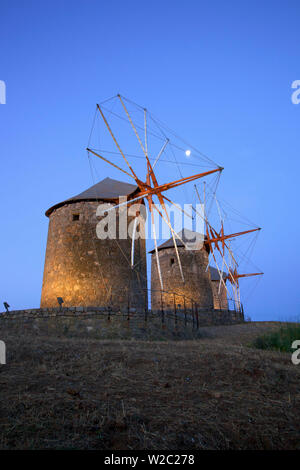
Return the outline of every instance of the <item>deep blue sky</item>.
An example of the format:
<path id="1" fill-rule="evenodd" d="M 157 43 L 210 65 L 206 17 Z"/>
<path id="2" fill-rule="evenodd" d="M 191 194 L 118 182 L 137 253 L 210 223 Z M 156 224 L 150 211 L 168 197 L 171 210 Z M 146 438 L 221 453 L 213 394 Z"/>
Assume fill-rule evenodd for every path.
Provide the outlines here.
<path id="1" fill-rule="evenodd" d="M 236 208 L 263 227 L 253 258 L 266 274 L 247 303 L 245 312 L 254 319 L 284 319 L 299 315 L 299 282 L 298 278 L 299 254 L 299 150 L 300 106 L 291 103 L 291 83 L 299 78 L 300 6 L 298 1 L 157 1 L 146 2 L 136 1 L 1 1 L 0 32 L 1 56 L 0 77 L 7 85 L 7 104 L 0 107 L 1 201 L 1 247 L 0 302 L 7 300 L 13 308 L 26 308 L 39 306 L 48 221 L 43 213 L 50 205 L 80 192 L 92 184 L 85 150 L 96 103 L 119 92 L 150 109 L 166 123 L 225 168 L 222 178 L 223 194 Z"/>

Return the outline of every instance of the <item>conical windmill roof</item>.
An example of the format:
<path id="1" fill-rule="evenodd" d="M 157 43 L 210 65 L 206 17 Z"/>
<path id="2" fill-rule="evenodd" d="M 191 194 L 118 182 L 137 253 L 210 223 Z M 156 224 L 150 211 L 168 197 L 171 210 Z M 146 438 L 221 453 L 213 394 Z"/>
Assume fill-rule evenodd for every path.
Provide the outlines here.
<path id="1" fill-rule="evenodd" d="M 203 244 L 204 239 L 204 235 L 198 232 L 192 231 L 188 229 L 184 229 L 179 232 L 178 231 L 178 236 L 182 239 L 180 240 L 175 237 L 177 247 L 183 247 L 186 245 L 183 245 L 182 241 L 187 245 L 191 244 L 195 246 L 195 243 L 202 242 Z M 174 248 L 174 242 L 172 236 L 170 239 L 158 246 L 158 251 L 163 250 L 169 248 Z M 149 253 L 154 253 L 156 249 L 152 249 Z"/>
<path id="2" fill-rule="evenodd" d="M 66 204 L 74 203 L 82 201 L 91 201 L 95 200 L 108 201 L 113 201 L 117 200 L 121 196 L 129 196 L 133 194 L 138 190 L 138 186 L 119 181 L 108 177 L 106 178 L 77 195 L 70 198 L 64 201 L 58 203 L 50 207 L 45 213 L 48 217 L 54 210 Z"/>
<path id="3" fill-rule="evenodd" d="M 188 244 L 191 243 L 203 242 L 204 238 L 204 235 L 198 232 L 193 231 L 186 229 L 181 230 L 178 234 L 183 241 Z M 220 275 L 218 269 L 212 266 L 209 266 L 211 277 L 211 281 L 220 281 Z M 172 236 L 170 239 L 158 246 L 158 251 L 163 250 L 169 248 L 174 248 L 174 242 Z M 175 238 L 178 247 L 182 247 L 184 246 L 179 238 Z M 154 254 L 155 248 L 148 253 Z M 224 279 L 227 276 L 226 272 L 223 272 Z"/>

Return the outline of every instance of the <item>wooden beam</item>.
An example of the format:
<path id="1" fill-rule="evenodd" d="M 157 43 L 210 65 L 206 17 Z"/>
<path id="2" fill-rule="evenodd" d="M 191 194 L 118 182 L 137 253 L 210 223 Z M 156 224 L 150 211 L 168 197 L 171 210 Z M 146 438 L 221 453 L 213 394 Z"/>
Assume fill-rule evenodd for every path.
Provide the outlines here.
<path id="1" fill-rule="evenodd" d="M 232 238 L 245 234 L 261 230 L 261 228 L 256 228 L 250 230 L 239 232 L 227 235 L 219 236 L 214 238 L 210 238 L 209 236 L 208 240 L 205 240 L 204 243 L 208 244 L 215 243 L 221 241 L 228 240 L 226 239 Z"/>

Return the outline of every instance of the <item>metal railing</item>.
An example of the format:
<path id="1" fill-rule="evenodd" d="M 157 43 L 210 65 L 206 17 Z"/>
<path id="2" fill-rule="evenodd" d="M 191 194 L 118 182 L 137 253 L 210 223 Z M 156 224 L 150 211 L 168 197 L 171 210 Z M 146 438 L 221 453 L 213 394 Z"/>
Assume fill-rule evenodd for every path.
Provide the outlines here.
<path id="1" fill-rule="evenodd" d="M 215 300 L 215 296 L 212 305 L 201 306 L 200 302 L 187 295 L 172 291 L 162 290 L 157 290 L 139 287 L 140 288 L 128 288 L 126 292 L 117 290 L 111 291 L 110 300 L 106 303 L 110 303 L 112 307 L 115 306 L 122 305 L 124 310 L 124 304 L 127 304 L 128 312 L 133 308 L 140 310 L 140 309 L 144 309 L 144 311 L 155 312 L 172 311 L 176 314 L 178 312 L 185 313 L 183 312 L 204 311 L 225 311 L 239 313 L 243 313 L 243 305 L 239 302 L 232 299 L 225 299 L 221 296 Z M 119 298 L 123 296 L 123 300 L 120 302 Z M 216 303 L 219 308 L 215 308 Z"/>
<path id="2" fill-rule="evenodd" d="M 33 309 L 33 311 L 22 311 L 26 317 L 27 313 L 31 317 L 41 314 L 42 317 L 63 316 L 76 318 L 78 314 L 82 318 L 87 319 L 91 317 L 98 316 L 105 317 L 109 321 L 113 318 L 121 318 L 128 321 L 128 326 L 132 320 L 143 320 L 145 327 L 148 321 L 159 320 L 163 328 L 168 322 L 168 325 L 173 324 L 175 328 L 179 324 L 197 329 L 204 324 L 216 324 L 221 322 L 225 323 L 229 323 L 233 320 L 242 321 L 244 318 L 243 306 L 230 299 L 226 302 L 226 308 L 220 309 L 214 309 L 213 306 L 202 307 L 189 296 L 175 292 L 156 290 L 140 287 L 135 289 L 119 290 L 115 289 L 101 306 L 79 307 L 74 306 L 70 307 L 65 307 L 61 305 L 53 308 L 37 309 Z M 156 305 L 149 308 L 149 297 L 151 302 L 151 297 L 155 299 Z M 168 295 L 168 300 L 172 299 L 172 304 L 164 302 L 164 295 Z M 10 312 L 16 314 L 19 312 Z"/>

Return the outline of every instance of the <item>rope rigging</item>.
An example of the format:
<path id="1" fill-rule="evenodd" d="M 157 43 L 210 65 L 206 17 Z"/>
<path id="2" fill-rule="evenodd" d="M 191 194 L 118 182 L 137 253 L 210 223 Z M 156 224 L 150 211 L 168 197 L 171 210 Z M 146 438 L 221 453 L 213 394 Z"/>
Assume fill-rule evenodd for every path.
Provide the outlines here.
<path id="1" fill-rule="evenodd" d="M 173 229 L 165 204 L 165 200 L 176 207 L 176 204 L 163 193 L 184 185 L 182 189 L 185 195 L 184 200 L 188 200 L 188 183 L 212 174 L 211 181 L 206 182 L 204 223 L 206 227 L 206 238 L 204 242 L 210 249 L 210 260 L 213 259 L 220 277 L 219 291 L 222 283 L 229 296 L 226 280 L 232 285 L 234 292 L 234 301 L 239 300 L 239 278 L 257 274 L 237 273 L 237 267 L 241 268 L 242 262 L 249 264 L 257 239 L 259 227 L 243 216 L 228 203 L 216 196 L 222 169 L 211 159 L 179 136 L 145 108 L 119 94 L 103 101 L 97 105 L 88 144 L 88 154 L 91 173 L 93 171 L 90 159 L 90 152 L 134 180 L 139 190 L 136 197 L 132 201 L 144 199 L 148 204 L 148 208 L 151 214 L 150 218 L 154 240 L 157 269 L 161 287 L 163 291 L 163 282 L 159 258 L 153 209 L 158 210 L 152 198 L 157 197 L 162 211 L 158 211 L 161 218 L 170 228 L 179 268 L 184 282 L 184 277 L 176 241 L 179 236 Z M 160 184 L 153 170 L 156 164 L 160 167 L 165 164 L 169 164 L 179 173 L 179 179 L 170 183 Z M 125 133 L 124 142 L 120 142 L 106 116 L 114 117 L 132 127 L 131 133 Z M 141 262 L 134 263 L 135 238 L 131 244 L 131 256 L 127 256 L 117 240 L 114 240 L 129 266 L 134 270 Z M 102 145 L 100 126 L 102 124 L 111 137 L 118 151 L 113 151 Z M 131 157 L 146 162 L 147 176 L 145 181 L 137 176 L 140 172 L 135 169 L 131 163 Z M 187 162 L 180 161 L 176 152 L 187 152 L 182 143 L 193 151 L 193 156 L 202 163 Z M 214 167 L 213 171 L 208 171 L 192 176 L 184 177 L 183 167 Z M 122 150 L 129 144 L 129 134 L 134 136 L 144 156 Z M 103 119 L 98 119 L 99 147 L 91 147 L 91 138 L 95 130 L 95 120 L 100 117 Z M 231 229 L 231 223 L 241 222 L 251 229 L 237 232 Z M 109 159 L 109 155 L 123 159 L 127 167 L 126 171 Z M 212 212 L 216 206 L 221 231 L 217 231 L 214 227 Z M 251 232 L 256 232 L 250 243 L 246 244 L 246 237 L 237 245 L 236 239 Z M 151 138 L 160 141 L 160 146 L 154 150 L 156 144 L 152 144 Z M 115 211 L 122 205 L 127 206 L 131 201 L 114 206 Z M 116 112 L 117 105 L 121 105 L 122 115 Z M 195 215 L 199 213 L 192 203 L 192 209 Z M 224 278 L 224 266 L 228 270 Z M 245 252 L 241 250 L 247 244 Z M 97 153 L 106 154 L 107 158 Z M 227 233 L 223 232 L 226 224 Z M 136 122 L 140 118 L 142 123 Z M 134 223 L 136 228 L 136 219 Z"/>

